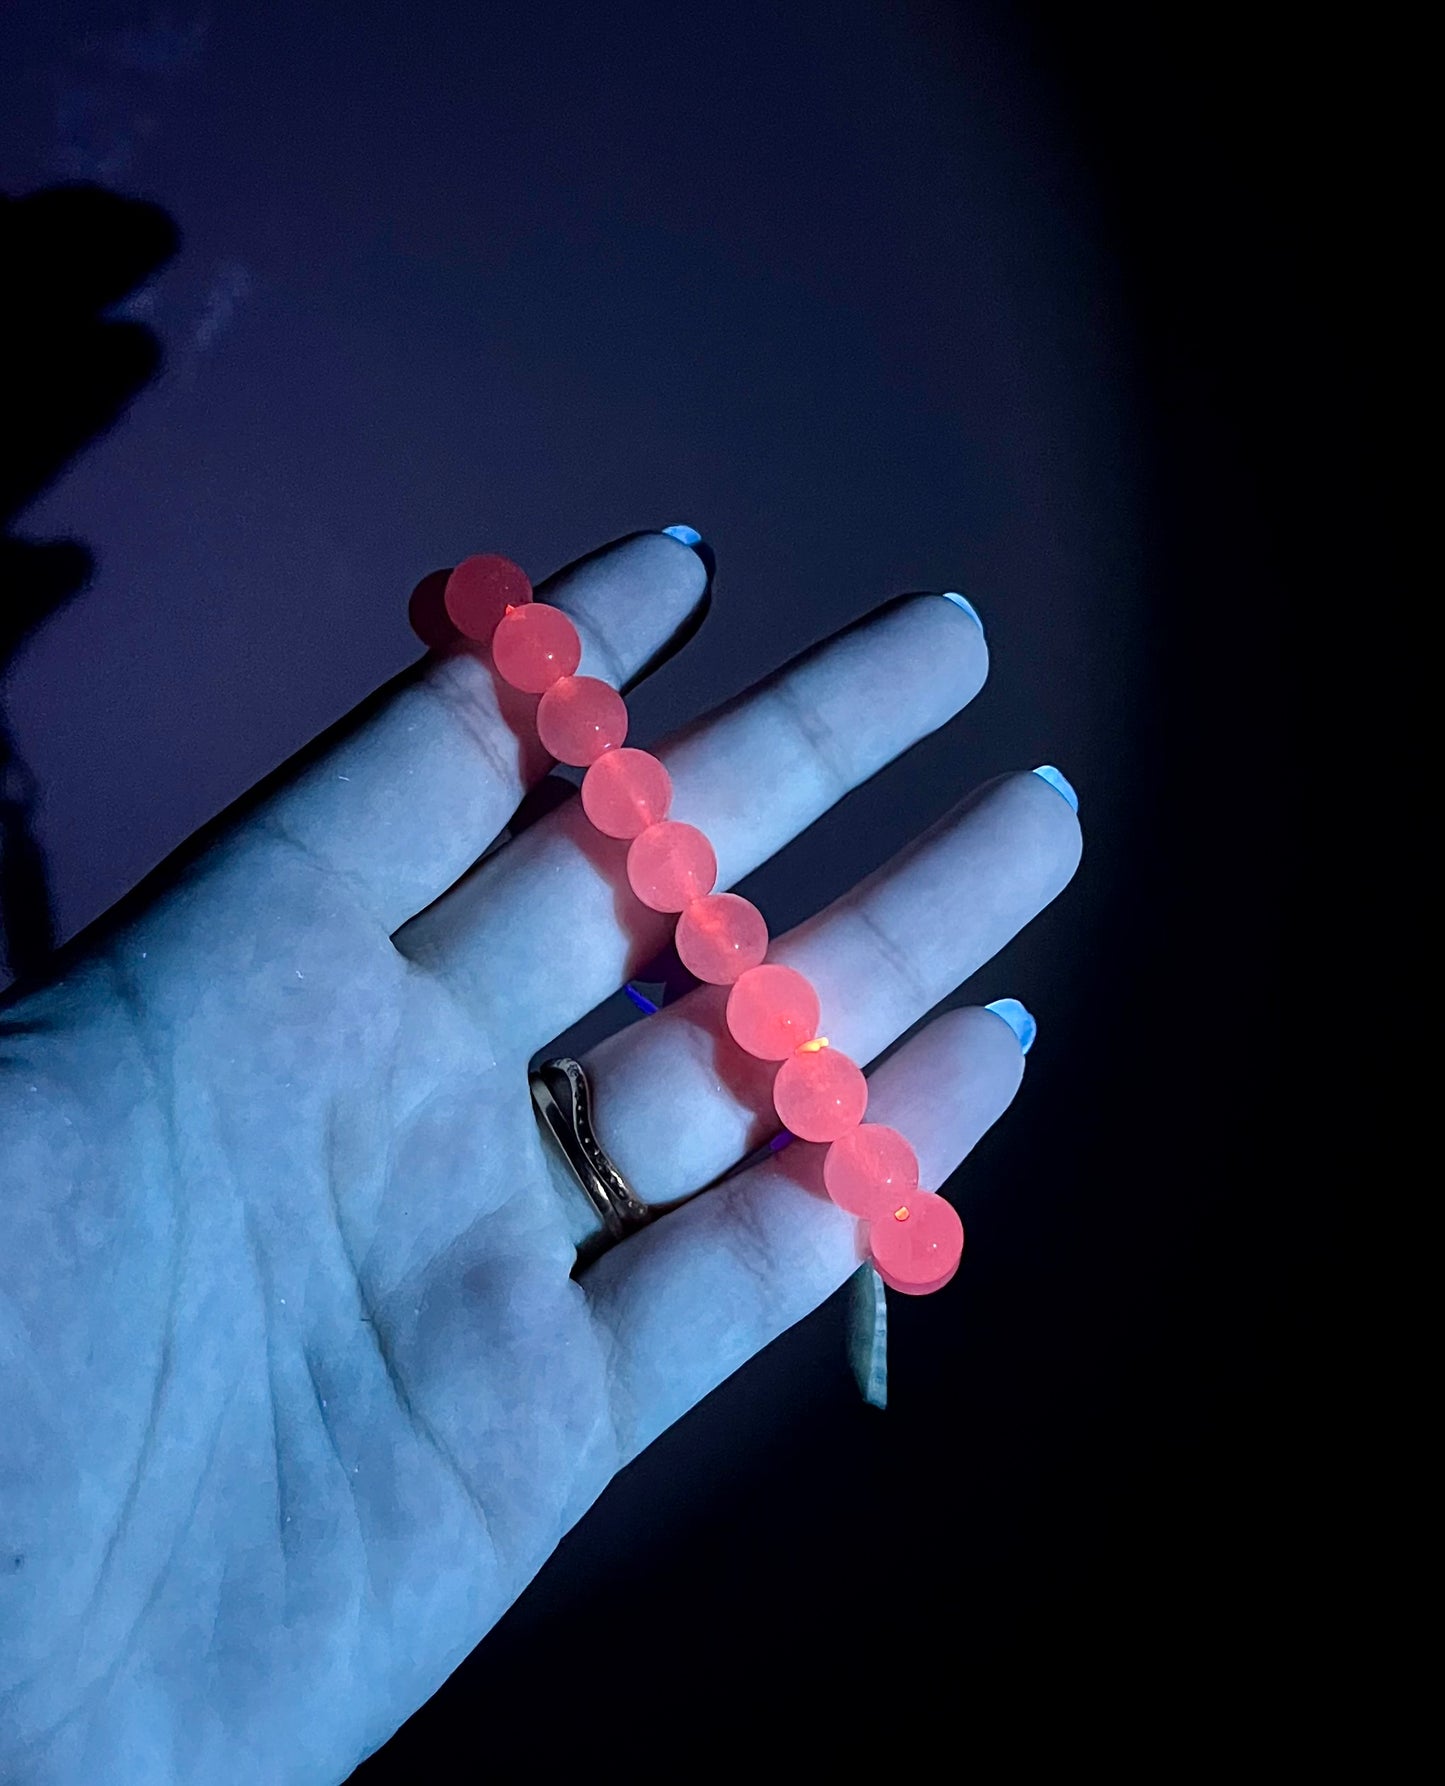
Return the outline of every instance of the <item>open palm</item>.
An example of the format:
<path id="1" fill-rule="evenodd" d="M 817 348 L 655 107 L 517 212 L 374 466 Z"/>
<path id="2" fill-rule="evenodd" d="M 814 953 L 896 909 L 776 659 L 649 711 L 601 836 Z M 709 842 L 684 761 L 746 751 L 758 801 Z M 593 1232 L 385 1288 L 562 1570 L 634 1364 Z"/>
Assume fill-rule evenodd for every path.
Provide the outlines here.
<path id="1" fill-rule="evenodd" d="M 482 656 L 431 652 L 218 823 L 67 952 L 54 980 L 0 1006 L 0 1772 L 27 1781 L 333 1782 L 387 1738 L 480 1640 L 623 1464 L 757 1350 L 836 1291 L 859 1261 L 855 1223 L 818 1194 L 820 1149 L 801 1142 L 697 1196 L 768 1136 L 770 1069 L 739 1054 L 721 1030 L 721 992 L 705 986 L 612 1037 L 588 1057 L 600 1139 L 645 1200 L 677 1207 L 574 1277 L 577 1247 L 595 1223 L 539 1135 L 527 1089 L 528 1060 L 657 952 L 670 928 L 627 891 L 622 846 L 598 836 L 571 798 L 483 857 L 547 762 L 532 742 L 531 703 L 499 691 Z M 925 595 L 890 604 L 658 748 L 675 781 L 674 813 L 709 834 L 727 887 L 972 697 L 987 670 L 982 631 L 956 604 Z M 883 869 L 773 946 L 818 986 L 828 1035 L 858 1061 L 876 1059 L 1064 887 L 1079 858 L 1075 813 L 1046 780 L 1023 772 L 982 787 Z M 933 1186 L 941 1183 L 1017 1090 L 1023 1054 L 1008 1024 L 970 1007 L 933 1019 L 871 1076 L 869 1116 L 905 1129 Z M 587 672 L 621 685 L 685 624 L 706 590 L 703 562 L 676 537 L 644 532 L 589 555 L 538 589 L 577 621 Z"/>

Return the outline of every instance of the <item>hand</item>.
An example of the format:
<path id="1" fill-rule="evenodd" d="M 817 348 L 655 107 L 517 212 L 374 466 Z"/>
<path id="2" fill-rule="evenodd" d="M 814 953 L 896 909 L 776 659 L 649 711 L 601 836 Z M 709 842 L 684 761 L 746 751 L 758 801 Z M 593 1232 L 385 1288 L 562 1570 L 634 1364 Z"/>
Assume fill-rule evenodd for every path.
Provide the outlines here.
<path id="1" fill-rule="evenodd" d="M 0 1007 L 0 1773 L 24 1781 L 335 1782 L 388 1737 L 474 1648 L 619 1468 L 744 1361 L 834 1293 L 859 1263 L 855 1223 L 819 1194 L 821 1149 L 801 1142 L 695 1196 L 768 1136 L 770 1068 L 742 1057 L 721 1030 L 719 989 L 703 987 L 612 1037 L 588 1056 L 600 1140 L 645 1200 L 679 1207 L 571 1277 L 593 1217 L 538 1132 L 527 1088 L 528 1060 L 659 951 L 671 927 L 627 891 L 622 855 L 567 801 L 478 862 L 542 772 L 528 711 L 504 710 L 483 658 L 429 653 L 230 814 L 69 951 L 54 981 Z M 889 604 L 658 748 L 675 779 L 674 815 L 702 826 L 727 887 L 976 694 L 988 663 L 980 627 L 953 603 L 925 595 Z M 1026 771 L 984 786 L 876 874 L 773 946 L 815 982 L 832 1042 L 866 1064 L 980 966 L 1067 884 L 1081 847 L 1071 804 Z M 1023 1055 L 1008 1025 L 976 1007 L 933 1020 L 872 1075 L 869 1114 L 909 1135 L 929 1186 L 941 1185 L 1018 1089 Z M 673 536 L 633 535 L 559 573 L 537 593 L 571 612 L 585 641 L 582 670 L 621 684 L 682 627 L 705 593 L 702 561 Z"/>

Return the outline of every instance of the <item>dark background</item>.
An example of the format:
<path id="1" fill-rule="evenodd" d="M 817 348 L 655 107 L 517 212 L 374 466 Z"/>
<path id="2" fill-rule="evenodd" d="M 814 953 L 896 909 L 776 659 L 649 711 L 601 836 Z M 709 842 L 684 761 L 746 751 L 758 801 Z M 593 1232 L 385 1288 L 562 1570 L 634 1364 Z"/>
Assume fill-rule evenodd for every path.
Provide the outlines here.
<path id="1" fill-rule="evenodd" d="M 4 561 L 4 897 L 12 964 L 31 972 L 195 828 L 414 656 L 404 597 L 423 571 L 490 548 L 542 574 L 611 536 L 686 520 L 717 550 L 716 602 L 699 640 L 630 699 L 639 738 L 654 735 L 901 589 L 964 587 L 984 613 L 994 670 L 975 704 L 753 878 L 749 890 L 781 929 L 873 867 L 974 783 L 1008 767 L 1055 761 L 1080 789 L 1086 860 L 1075 884 L 962 995 L 1023 997 L 1041 1022 L 1019 1103 L 952 1185 L 970 1232 L 964 1270 L 944 1297 L 892 1300 L 891 1408 L 864 1409 L 845 1369 L 841 1298 L 780 1340 L 623 1474 L 475 1655 L 357 1779 L 461 1778 L 492 1762 L 571 1768 L 764 1759 L 880 1740 L 905 1765 L 1019 1697 L 1036 1722 L 1078 1703 L 1131 1730 L 1159 1715 L 1175 1736 L 1264 1717 L 1280 1732 L 1315 1703 L 1338 1573 L 1322 1565 L 1315 1203 L 1285 1071 L 1300 1046 L 1287 942 L 1313 757 L 1295 703 L 1320 615 L 1361 573 L 1376 476 L 1339 268 L 1369 240 L 1372 167 L 1355 140 L 1373 79 L 1369 57 L 1293 8 L 895 4 L 533 6 L 228 4 L 166 12 L 101 0 L 7 12 L 0 124 L 8 420 Z M 104 191 L 18 197 L 77 180 Z"/>

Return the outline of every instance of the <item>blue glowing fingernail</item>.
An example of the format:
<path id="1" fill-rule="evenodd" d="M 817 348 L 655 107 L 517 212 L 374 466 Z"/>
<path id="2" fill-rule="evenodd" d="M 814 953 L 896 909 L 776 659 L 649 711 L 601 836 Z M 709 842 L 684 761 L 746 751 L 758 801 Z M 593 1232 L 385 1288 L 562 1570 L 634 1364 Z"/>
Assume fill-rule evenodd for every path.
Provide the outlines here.
<path id="1" fill-rule="evenodd" d="M 982 631 L 983 625 L 981 618 L 973 604 L 961 593 L 951 591 L 942 593 L 943 599 L 953 604 L 967 614 Z"/>
<path id="2" fill-rule="evenodd" d="M 1050 765 L 1043 765 L 1034 769 L 1033 773 L 1050 785 L 1065 799 L 1073 810 L 1077 813 L 1079 809 L 1078 795 L 1070 783 L 1058 768 Z"/>
<path id="3" fill-rule="evenodd" d="M 716 555 L 711 547 L 695 529 L 685 524 L 675 524 L 660 530 L 665 534 L 688 546 L 703 564 L 707 579 L 704 594 L 710 603 L 714 587 L 716 574 Z M 705 606 L 700 612 L 706 613 Z"/>
<path id="4" fill-rule="evenodd" d="M 1014 1033 L 1024 1054 L 1028 1053 L 1036 1038 L 1038 1026 L 1034 1017 L 1020 1001 L 1012 998 L 1004 998 L 988 1004 L 984 1008 L 1002 1019 Z"/>

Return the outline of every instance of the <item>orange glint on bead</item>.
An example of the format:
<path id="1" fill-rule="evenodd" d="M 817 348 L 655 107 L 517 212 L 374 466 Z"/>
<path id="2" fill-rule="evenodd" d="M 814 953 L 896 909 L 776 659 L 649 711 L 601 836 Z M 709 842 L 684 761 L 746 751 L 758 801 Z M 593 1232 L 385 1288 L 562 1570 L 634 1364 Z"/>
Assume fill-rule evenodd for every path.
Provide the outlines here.
<path id="1" fill-rule="evenodd" d="M 443 600 L 447 617 L 459 633 L 474 642 L 485 644 L 490 641 L 500 620 L 518 608 L 532 603 L 532 589 L 529 579 L 519 566 L 495 553 L 470 556 L 456 566 L 446 581 Z"/>
<path id="2" fill-rule="evenodd" d="M 744 972 L 733 985 L 726 1007 L 726 1024 L 733 1039 L 747 1052 L 765 1060 L 783 1060 L 794 1053 L 802 1042 L 816 1034 L 820 1011 L 817 994 L 805 977 L 787 966 L 765 962 Z"/>
<path id="3" fill-rule="evenodd" d="M 965 1237 L 961 1220 L 951 1204 L 938 1194 L 921 1190 L 889 1221 L 875 1221 L 870 1228 L 868 1238 L 873 1263 L 886 1285 L 905 1294 L 926 1294 L 943 1287 L 958 1270 Z"/>
<path id="4" fill-rule="evenodd" d="M 908 1141 L 894 1129 L 882 1124 L 865 1122 L 833 1142 L 824 1158 L 823 1177 L 831 1201 L 852 1215 L 871 1221 L 885 1218 L 918 1188 L 919 1163 Z"/>
<path id="5" fill-rule="evenodd" d="M 805 1046 L 797 1048 L 779 1067 L 773 1086 L 774 1108 L 782 1125 L 797 1137 L 816 1142 L 834 1142 L 861 1122 L 867 1102 L 867 1082 L 862 1072 L 850 1058 L 837 1049 L 826 1047 L 812 1052 Z"/>

